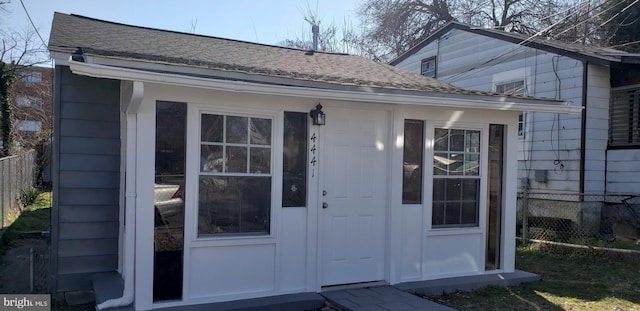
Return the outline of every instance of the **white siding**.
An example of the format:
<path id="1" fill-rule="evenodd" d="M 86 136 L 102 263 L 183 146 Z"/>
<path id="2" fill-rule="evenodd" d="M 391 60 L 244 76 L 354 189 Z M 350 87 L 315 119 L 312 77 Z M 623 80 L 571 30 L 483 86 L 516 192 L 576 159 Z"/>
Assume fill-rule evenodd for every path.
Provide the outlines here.
<path id="1" fill-rule="evenodd" d="M 638 194 L 640 187 L 640 181 L 638 177 L 640 173 L 640 152 L 636 149 L 632 149 L 628 150 L 609 150 L 607 156 L 607 193 L 615 193 Z"/>
<path id="2" fill-rule="evenodd" d="M 589 65 L 587 79 L 587 94 L 586 117 L 585 147 L 586 151 L 585 158 L 585 193 L 604 193 L 606 188 L 605 185 L 605 156 L 608 138 L 609 105 L 610 83 L 610 69 L 601 66 Z"/>
<path id="3" fill-rule="evenodd" d="M 532 96 L 570 101 L 576 106 L 582 106 L 583 65 L 581 61 L 543 51 L 521 46 L 504 41 L 459 30 L 452 30 L 399 63 L 397 67 L 414 72 L 420 72 L 420 60 L 437 55 L 437 75 L 438 79 L 463 88 L 484 91 L 495 91 L 494 83 L 518 80 L 525 80 L 527 95 Z M 529 113 L 527 121 L 527 132 L 525 138 L 520 138 L 518 180 L 527 177 L 531 180 L 531 188 L 549 191 L 579 191 L 580 181 L 581 114 L 574 115 L 542 113 Z M 591 65 L 590 70 L 590 91 L 589 114 L 593 117 L 587 137 L 591 137 L 586 145 L 591 167 L 587 175 L 595 179 L 586 184 L 587 190 L 595 192 L 604 192 L 604 176 L 601 163 L 593 163 L 597 160 L 602 160 L 606 145 L 608 122 L 608 69 Z M 548 179 L 547 183 L 539 183 L 534 181 L 535 170 L 546 170 Z"/>

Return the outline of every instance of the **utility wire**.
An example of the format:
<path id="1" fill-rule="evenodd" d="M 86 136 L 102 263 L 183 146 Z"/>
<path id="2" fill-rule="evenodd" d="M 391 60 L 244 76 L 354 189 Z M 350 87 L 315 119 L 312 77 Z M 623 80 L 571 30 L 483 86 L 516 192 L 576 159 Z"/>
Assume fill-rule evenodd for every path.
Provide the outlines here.
<path id="1" fill-rule="evenodd" d="M 555 23 L 523 40 L 502 53 L 488 60 L 481 64 L 471 68 L 465 72 L 461 72 L 450 77 L 446 82 L 454 82 L 467 77 L 472 74 L 475 74 L 487 68 L 488 67 L 480 68 L 508 54 L 530 42 L 537 37 L 555 27 L 570 17 L 574 13 L 571 13 Z M 560 33 L 553 37 L 563 34 L 577 26 L 597 17 L 602 14 L 617 7 L 620 3 L 608 8 L 597 14 L 592 16 L 587 19 Z M 571 10 L 578 11 L 577 8 L 590 1 L 586 0 L 575 5 L 562 12 L 568 12 Z M 593 8 L 591 11 L 595 10 L 604 5 L 602 4 Z M 508 59 L 515 55 L 509 55 Z M 640 1 L 640 0 L 637 0 L 633 3 Z"/>
<path id="2" fill-rule="evenodd" d="M 48 48 L 48 45 L 40 34 L 31 17 L 23 1 L 24 0 L 20 0 L 20 2 L 27 16 L 30 23 L 35 31 L 37 35 L 40 39 L 43 45 Z"/>
<path id="3" fill-rule="evenodd" d="M 504 56 L 509 54 L 529 42 L 533 41 L 534 38 L 540 35 L 554 27 L 570 17 L 572 15 L 570 14 L 542 30 L 523 40 L 517 44 L 508 49 L 502 53 L 486 61 L 479 65 L 475 66 L 471 68 L 465 72 L 461 72 L 447 79 L 449 83 L 457 81 L 472 74 L 476 73 L 482 70 L 482 69 L 472 72 L 477 69 L 489 64 L 494 61 Z M 575 5 L 560 13 L 568 12 L 586 3 L 591 0 L 586 0 Z M 515 55 L 510 55 L 509 58 L 513 57 Z"/>
<path id="4" fill-rule="evenodd" d="M 600 28 L 611 21 L 617 17 L 630 7 L 639 2 L 640 0 L 637 0 L 632 3 L 610 18 L 606 21 L 601 24 L 597 27 L 596 27 L 585 36 L 587 36 L 592 34 Z M 576 43 L 583 39 L 577 39 L 577 40 L 572 43 Z M 616 6 L 622 3 L 623 2 L 619 2 Z M 637 18 L 636 21 L 638 20 Z"/>
<path id="5" fill-rule="evenodd" d="M 576 24 L 572 25 L 572 27 L 568 28 L 561 32 L 557 34 L 553 35 L 553 37 L 557 37 L 585 23 L 591 21 L 589 20 L 594 19 L 610 10 L 611 10 L 624 3 L 620 2 L 616 4 L 582 21 Z M 640 0 L 637 0 L 633 2 L 636 3 Z M 603 5 L 603 4 L 599 6 L 599 7 Z"/>

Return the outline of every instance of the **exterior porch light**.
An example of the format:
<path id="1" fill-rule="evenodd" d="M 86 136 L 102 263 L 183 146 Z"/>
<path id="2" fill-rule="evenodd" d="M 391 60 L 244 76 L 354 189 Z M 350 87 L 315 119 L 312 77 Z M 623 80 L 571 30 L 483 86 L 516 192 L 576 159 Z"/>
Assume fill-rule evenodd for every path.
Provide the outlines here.
<path id="1" fill-rule="evenodd" d="M 325 113 L 320 109 L 322 109 L 322 105 L 321 104 L 317 104 L 315 109 L 312 109 L 309 114 L 312 119 L 313 123 L 313 125 L 325 125 Z"/>

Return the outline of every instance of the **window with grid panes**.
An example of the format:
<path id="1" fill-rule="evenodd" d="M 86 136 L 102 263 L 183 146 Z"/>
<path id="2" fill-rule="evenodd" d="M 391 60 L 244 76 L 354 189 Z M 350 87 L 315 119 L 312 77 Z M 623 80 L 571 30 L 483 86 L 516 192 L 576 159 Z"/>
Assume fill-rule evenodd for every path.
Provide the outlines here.
<path id="1" fill-rule="evenodd" d="M 479 213 L 480 175 L 480 130 L 454 129 L 436 128 L 434 135 L 433 180 L 433 191 L 432 228 L 467 227 L 478 226 Z"/>
<path id="2" fill-rule="evenodd" d="M 272 164 L 272 120 L 268 118 L 214 114 L 202 114 L 200 127 L 201 139 L 199 184 L 198 235 L 270 234 Z"/>

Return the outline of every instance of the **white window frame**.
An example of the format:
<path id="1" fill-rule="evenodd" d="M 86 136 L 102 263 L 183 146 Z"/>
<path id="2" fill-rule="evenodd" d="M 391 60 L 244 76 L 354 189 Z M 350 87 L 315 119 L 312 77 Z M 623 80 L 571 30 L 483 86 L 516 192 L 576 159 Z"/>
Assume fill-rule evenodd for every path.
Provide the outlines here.
<path id="1" fill-rule="evenodd" d="M 452 176 L 438 175 L 433 174 L 433 160 L 436 152 L 434 148 L 435 140 L 435 128 L 462 130 L 480 131 L 479 176 L 479 187 L 477 213 L 478 219 L 478 225 L 457 225 L 433 226 L 433 201 L 434 197 L 433 190 L 433 182 L 423 185 L 425 192 L 425 197 L 428 199 L 426 207 L 428 211 L 425 215 L 426 225 L 429 231 L 435 234 L 458 233 L 464 233 L 479 232 L 485 228 L 486 224 L 485 217 L 486 219 L 487 166 L 488 142 L 488 125 L 458 124 L 452 126 L 445 123 L 436 122 L 426 128 L 426 135 L 427 142 L 431 141 L 427 146 L 427 152 L 425 154 L 425 170 L 427 174 L 425 178 L 429 178 L 433 181 L 442 177 L 449 178 L 459 178 L 460 176 L 456 175 Z"/>
<path id="2" fill-rule="evenodd" d="M 190 226 L 191 246 L 210 246 L 230 243 L 234 244 L 239 243 L 257 243 L 254 241 L 264 241 L 259 243 L 271 243 L 272 239 L 276 237 L 277 229 L 277 219 L 280 208 L 280 196 L 278 184 L 282 182 L 278 175 L 277 170 L 281 169 L 276 160 L 281 158 L 277 156 L 276 151 L 281 144 L 280 140 L 276 135 L 281 132 L 276 129 L 282 126 L 282 122 L 276 113 L 264 111 L 226 108 L 222 106 L 214 108 L 193 105 L 188 114 L 187 137 L 187 157 L 192 163 L 187 165 L 187 172 L 189 182 L 186 186 L 193 189 L 192 198 L 187 198 L 185 202 L 193 202 L 193 211 L 187 211 L 186 218 L 190 212 L 191 224 L 185 223 Z M 205 173 L 200 170 L 201 138 L 201 118 L 202 114 L 212 114 L 216 115 L 271 119 L 271 148 L 270 174 L 242 173 L 224 173 L 219 176 L 249 176 L 264 177 L 269 176 L 271 180 L 270 209 L 270 229 L 268 233 L 244 233 L 223 235 L 209 234 L 199 235 L 198 229 L 199 213 L 199 176 L 212 175 L 218 176 L 214 173 Z"/>

